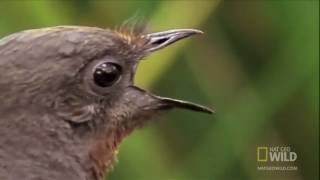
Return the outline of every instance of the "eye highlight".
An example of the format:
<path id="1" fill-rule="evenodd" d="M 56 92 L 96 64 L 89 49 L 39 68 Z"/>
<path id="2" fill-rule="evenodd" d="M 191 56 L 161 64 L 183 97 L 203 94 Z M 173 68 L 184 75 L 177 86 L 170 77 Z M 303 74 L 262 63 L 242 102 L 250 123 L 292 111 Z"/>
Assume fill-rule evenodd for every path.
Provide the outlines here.
<path id="1" fill-rule="evenodd" d="M 93 76 L 94 83 L 98 86 L 103 87 L 107 87 L 111 86 L 120 79 L 121 73 L 121 69 L 120 65 L 113 63 L 109 62 L 105 62 L 100 64 L 94 69 Z"/>

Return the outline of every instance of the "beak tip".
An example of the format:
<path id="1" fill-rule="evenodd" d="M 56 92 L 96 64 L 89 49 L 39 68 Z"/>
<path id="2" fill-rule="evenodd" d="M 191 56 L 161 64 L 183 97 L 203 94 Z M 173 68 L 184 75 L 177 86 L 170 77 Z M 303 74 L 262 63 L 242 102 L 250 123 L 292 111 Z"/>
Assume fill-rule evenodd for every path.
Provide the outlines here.
<path id="1" fill-rule="evenodd" d="M 215 112 L 216 111 L 210 108 L 206 107 L 207 108 L 203 109 L 203 113 L 204 112 L 208 114 L 214 114 Z"/>
<path id="2" fill-rule="evenodd" d="M 185 37 L 187 37 L 193 35 L 199 35 L 204 34 L 204 32 L 200 30 L 196 29 L 176 29 L 178 30 L 174 30 L 177 31 L 184 32 L 185 33 Z"/>
<path id="3" fill-rule="evenodd" d="M 200 30 L 195 30 L 197 29 L 194 30 L 196 34 L 201 34 L 199 35 L 204 34 L 204 32 Z"/>

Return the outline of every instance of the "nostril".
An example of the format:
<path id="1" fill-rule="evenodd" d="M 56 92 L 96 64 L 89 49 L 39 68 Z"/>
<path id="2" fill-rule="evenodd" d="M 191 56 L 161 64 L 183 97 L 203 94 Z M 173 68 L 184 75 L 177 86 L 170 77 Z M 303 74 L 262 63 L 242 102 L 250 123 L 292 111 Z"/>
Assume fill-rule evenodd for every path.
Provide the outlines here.
<path id="1" fill-rule="evenodd" d="M 162 38 L 157 40 L 151 43 L 154 45 L 159 45 L 169 40 L 169 38 Z"/>

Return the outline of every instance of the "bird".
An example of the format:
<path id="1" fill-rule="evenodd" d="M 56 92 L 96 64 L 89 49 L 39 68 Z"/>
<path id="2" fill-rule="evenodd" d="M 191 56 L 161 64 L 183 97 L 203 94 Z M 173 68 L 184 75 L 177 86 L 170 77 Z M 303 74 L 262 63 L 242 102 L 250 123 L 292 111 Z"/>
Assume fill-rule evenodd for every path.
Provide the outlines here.
<path id="1" fill-rule="evenodd" d="M 75 26 L 55 26 L 21 31 L 0 39 L 0 180 L 103 180 L 113 168 L 120 143 L 134 130 L 142 127 L 156 116 L 161 113 L 174 108 L 179 108 L 208 113 L 214 112 L 208 107 L 182 100 L 158 96 L 135 85 L 134 79 L 139 63 L 149 55 L 178 41 L 197 34 L 202 34 L 202 31 L 194 29 L 174 29 L 151 33 L 122 28 L 118 29 L 106 29 L 97 27 Z"/>

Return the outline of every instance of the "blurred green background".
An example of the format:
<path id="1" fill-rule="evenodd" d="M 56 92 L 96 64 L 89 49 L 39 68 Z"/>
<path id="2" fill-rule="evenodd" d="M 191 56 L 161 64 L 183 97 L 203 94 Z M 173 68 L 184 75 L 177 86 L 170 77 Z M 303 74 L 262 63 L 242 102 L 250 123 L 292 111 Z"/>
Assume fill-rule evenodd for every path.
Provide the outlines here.
<path id="1" fill-rule="evenodd" d="M 119 153 L 119 161 L 109 179 L 113 180 L 134 179 L 171 179 L 182 180 L 205 179 L 244 179 L 319 180 L 319 1 L 307 0 L 284 0 L 274 1 L 270 0 L 206 1 L 93 1 L 86 0 L 70 1 L 35 1 L 1 0 L 0 5 L 0 37 L 22 30 L 57 25 L 75 25 L 96 26 L 104 28 L 116 26 L 133 16 L 144 18 L 153 32 L 175 28 L 198 28 L 206 33 L 176 44 L 151 56 L 140 65 L 135 83 L 160 95 L 185 99 L 208 105 L 216 109 L 216 113 L 211 115 L 175 110 L 163 116 L 145 128 L 136 131 L 122 143 Z M 260 146 L 290 146 L 293 151 L 297 153 L 298 158 L 294 165 L 298 167 L 298 171 L 257 171 L 256 149 Z"/>

